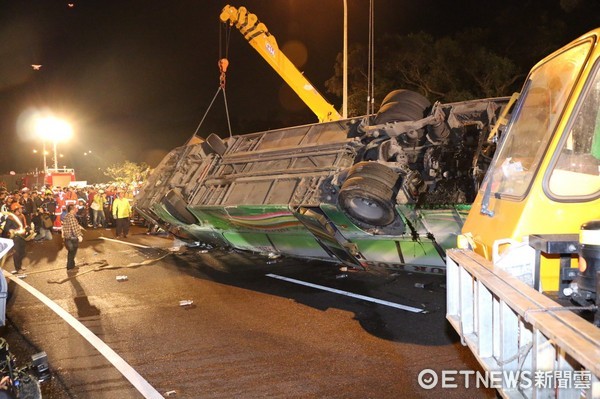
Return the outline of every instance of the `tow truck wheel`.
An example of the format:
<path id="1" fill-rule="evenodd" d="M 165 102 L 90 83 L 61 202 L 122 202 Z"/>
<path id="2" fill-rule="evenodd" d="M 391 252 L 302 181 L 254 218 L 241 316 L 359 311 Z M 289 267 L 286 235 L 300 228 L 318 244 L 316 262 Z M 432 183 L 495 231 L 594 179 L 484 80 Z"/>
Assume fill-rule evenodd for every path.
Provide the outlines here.
<path id="1" fill-rule="evenodd" d="M 382 183 L 386 186 L 393 189 L 398 179 L 398 175 L 392 170 L 386 166 L 376 162 L 369 162 L 363 161 L 354 165 L 349 169 L 348 176 L 349 179 L 355 177 L 363 177 L 369 180 L 376 180 Z"/>
<path id="2" fill-rule="evenodd" d="M 383 100 L 379 110 L 375 118 L 375 124 L 381 124 L 394 121 L 403 121 L 418 120 L 423 118 L 427 109 L 432 106 L 427 98 L 416 92 L 408 90 L 401 90 L 391 91 Z"/>
<path id="3" fill-rule="evenodd" d="M 386 226 L 394 221 L 395 215 L 392 189 L 381 182 L 376 180 L 370 180 L 364 177 L 353 177 L 345 181 L 339 193 L 338 202 L 341 209 L 353 219 L 359 222 L 374 226 Z"/>
<path id="4" fill-rule="evenodd" d="M 183 223 L 188 224 L 194 224 L 198 222 L 196 218 L 187 208 L 187 204 L 183 197 L 181 193 L 178 189 L 171 189 L 165 196 L 162 201 L 163 204 L 168 212 L 175 218 Z"/>

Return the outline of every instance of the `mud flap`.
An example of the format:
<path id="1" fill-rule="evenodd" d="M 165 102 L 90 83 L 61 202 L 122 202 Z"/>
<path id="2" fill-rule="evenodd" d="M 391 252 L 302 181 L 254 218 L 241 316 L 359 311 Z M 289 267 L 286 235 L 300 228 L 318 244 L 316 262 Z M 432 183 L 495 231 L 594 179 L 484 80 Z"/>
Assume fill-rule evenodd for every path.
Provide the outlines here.
<path id="1" fill-rule="evenodd" d="M 337 259 L 345 265 L 356 268 L 365 269 L 359 260 L 361 256 L 356 245 L 348 241 L 320 209 L 316 208 L 299 207 L 295 212 L 297 218 L 311 233 L 315 239 L 329 255 Z"/>

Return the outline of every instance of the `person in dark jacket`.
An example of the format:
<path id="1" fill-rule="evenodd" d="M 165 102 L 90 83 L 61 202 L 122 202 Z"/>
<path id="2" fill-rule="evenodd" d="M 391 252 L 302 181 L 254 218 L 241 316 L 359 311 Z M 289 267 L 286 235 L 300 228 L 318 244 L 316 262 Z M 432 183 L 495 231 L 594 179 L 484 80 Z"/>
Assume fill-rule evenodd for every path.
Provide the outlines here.
<path id="1" fill-rule="evenodd" d="M 50 191 L 50 193 L 46 193 L 45 197 L 42 203 L 42 208 L 49 214 L 51 218 L 53 223 L 54 223 L 56 216 L 55 214 L 57 205 L 56 201 L 53 195 Z"/>
<path id="2" fill-rule="evenodd" d="M 31 198 L 34 204 L 35 208 L 36 209 L 40 208 L 43 201 L 43 199 L 39 192 L 37 191 L 32 191 L 31 196 Z"/>
<path id="3" fill-rule="evenodd" d="M 32 213 L 31 220 L 33 223 L 35 227 L 35 231 L 39 231 L 40 225 L 41 225 L 40 210 L 42 203 L 42 199 L 39 194 L 35 189 L 31 193 L 31 199 L 33 203 L 34 207 L 34 212 Z"/>
<path id="4" fill-rule="evenodd" d="M 22 193 L 20 202 L 22 206 L 22 212 L 26 219 L 26 225 L 28 226 L 32 223 L 32 218 L 35 214 L 37 209 L 35 206 L 34 202 L 30 196 L 28 191 L 23 191 Z"/>

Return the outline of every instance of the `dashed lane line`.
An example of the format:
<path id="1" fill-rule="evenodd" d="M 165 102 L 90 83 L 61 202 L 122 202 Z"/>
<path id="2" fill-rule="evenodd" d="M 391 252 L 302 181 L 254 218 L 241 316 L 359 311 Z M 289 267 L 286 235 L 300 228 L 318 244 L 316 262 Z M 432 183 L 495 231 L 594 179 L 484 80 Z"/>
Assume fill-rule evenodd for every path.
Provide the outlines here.
<path id="1" fill-rule="evenodd" d="M 334 293 L 355 298 L 362 300 L 411 312 L 416 313 L 427 313 L 426 310 L 418 308 L 400 304 L 366 296 L 324 286 L 303 281 L 278 275 L 274 274 L 265 274 L 269 277 L 309 287 Z"/>

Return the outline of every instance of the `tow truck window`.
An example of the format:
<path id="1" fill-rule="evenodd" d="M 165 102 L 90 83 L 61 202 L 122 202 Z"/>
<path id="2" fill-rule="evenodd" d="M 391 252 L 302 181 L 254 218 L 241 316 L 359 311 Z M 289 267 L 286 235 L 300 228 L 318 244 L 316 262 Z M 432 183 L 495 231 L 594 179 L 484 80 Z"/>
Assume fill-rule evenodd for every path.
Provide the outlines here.
<path id="1" fill-rule="evenodd" d="M 491 167 L 493 173 L 488 173 L 482 187 L 484 191 L 490 183 L 490 192 L 502 196 L 521 198 L 525 196 L 533 180 L 545 151 L 577 78 L 591 49 L 591 41 L 586 41 L 550 59 L 531 72 L 522 93 L 520 103 L 504 135 L 505 138 Z"/>
<path id="2" fill-rule="evenodd" d="M 560 155 L 553 165 L 548 185 L 550 194 L 558 198 L 595 196 L 600 190 L 600 71 L 600 65 L 596 65 L 595 71 L 586 90 L 567 136 L 562 141 L 560 145 Z"/>

